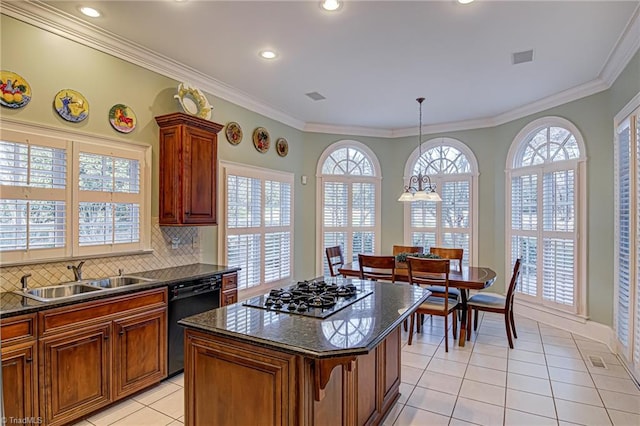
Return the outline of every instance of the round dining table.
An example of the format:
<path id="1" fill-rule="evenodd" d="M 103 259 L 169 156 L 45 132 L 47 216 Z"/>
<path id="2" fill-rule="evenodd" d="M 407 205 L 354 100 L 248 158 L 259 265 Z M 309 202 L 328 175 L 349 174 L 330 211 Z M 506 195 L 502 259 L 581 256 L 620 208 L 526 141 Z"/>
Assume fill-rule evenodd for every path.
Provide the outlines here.
<path id="1" fill-rule="evenodd" d="M 449 273 L 449 285 L 460 290 L 461 296 L 460 304 L 462 313 L 459 341 L 459 346 L 464 347 L 466 339 L 467 305 L 468 294 L 469 290 L 481 290 L 491 286 L 495 282 L 497 275 L 491 268 L 474 266 L 462 266 L 460 269 L 452 268 Z M 360 268 L 358 260 L 350 263 L 346 263 L 341 267 L 338 268 L 338 273 L 346 277 L 356 278 L 360 278 Z M 408 282 L 408 270 L 405 262 L 397 262 L 395 272 L 396 281 L 404 282 Z"/>

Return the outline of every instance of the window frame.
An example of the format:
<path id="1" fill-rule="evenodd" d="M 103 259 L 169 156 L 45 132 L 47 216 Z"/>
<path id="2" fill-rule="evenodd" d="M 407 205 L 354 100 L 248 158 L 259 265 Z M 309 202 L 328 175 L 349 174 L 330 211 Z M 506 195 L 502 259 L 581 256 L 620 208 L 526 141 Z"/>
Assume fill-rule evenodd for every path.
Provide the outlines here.
<path id="1" fill-rule="evenodd" d="M 229 175 L 260 179 L 262 184 L 261 191 L 264 196 L 264 181 L 271 180 L 290 184 L 291 193 L 290 200 L 290 223 L 286 226 L 275 226 L 271 227 L 265 226 L 264 207 L 264 197 L 261 201 L 260 227 L 251 227 L 251 229 L 259 229 L 262 237 L 267 233 L 281 232 L 286 229 L 290 232 L 290 275 L 267 283 L 264 282 L 265 272 L 265 261 L 260 261 L 260 284 L 244 289 L 239 289 L 239 294 L 244 298 L 263 293 L 271 288 L 280 287 L 284 284 L 290 282 L 295 273 L 294 255 L 295 251 L 295 222 L 294 218 L 295 210 L 295 181 L 293 173 L 253 166 L 244 164 L 220 160 L 219 165 L 219 175 L 223 188 L 220 195 L 219 205 L 222 213 L 218 215 L 219 219 L 218 256 L 220 264 L 228 264 L 228 252 L 227 239 L 229 232 L 227 216 L 228 208 L 228 194 L 227 179 Z M 261 237 L 261 246 L 264 255 L 265 240 Z M 232 235 L 248 234 L 242 231 Z M 232 228 L 245 230 L 250 228 Z"/>
<path id="2" fill-rule="evenodd" d="M 438 137 L 422 142 L 421 146 L 415 148 L 409 156 L 405 164 L 403 182 L 407 182 L 412 175 L 416 164 L 419 160 L 420 154 L 424 154 L 431 149 L 444 146 L 448 146 L 457 150 L 467 158 L 471 171 L 467 173 L 429 175 L 432 182 L 436 184 L 436 191 L 441 195 L 442 183 L 451 182 L 468 181 L 470 190 L 469 197 L 469 204 L 471 211 L 469 222 L 470 226 L 469 237 L 469 249 L 468 257 L 469 265 L 478 265 L 478 233 L 479 214 L 478 205 L 478 191 L 479 169 L 477 159 L 469 147 L 459 140 L 448 137 Z M 404 203 L 403 216 L 403 236 L 405 245 L 413 245 L 412 240 L 413 229 L 411 225 L 411 203 Z M 460 229 L 458 228 L 442 228 L 442 210 L 439 205 L 436 211 L 436 244 L 438 244 L 438 235 L 442 234 L 445 229 Z"/>
<path id="3" fill-rule="evenodd" d="M 325 231 L 323 214 L 324 210 L 324 184 L 329 178 L 331 182 L 357 183 L 371 183 L 375 185 L 375 222 L 373 227 L 374 237 L 374 253 L 379 254 L 381 245 L 381 219 L 382 173 L 380 163 L 375 153 L 364 143 L 354 140 L 345 139 L 333 143 L 326 147 L 318 159 L 316 171 L 316 203 L 318 213 L 316 217 L 316 276 L 324 275 L 324 265 L 326 260 L 323 235 Z M 373 176 L 352 175 L 325 175 L 322 170 L 325 162 L 332 153 L 343 148 L 352 148 L 361 152 L 370 162 L 373 169 Z M 345 247 L 343 251 L 345 262 L 351 262 L 351 247 Z M 343 228 L 346 233 L 350 232 L 355 228 L 351 226 Z M 351 206 L 351 199 L 347 205 Z"/>
<path id="4" fill-rule="evenodd" d="M 121 141 L 110 138 L 59 129 L 43 125 L 28 124 L 0 117 L 1 139 L 13 142 L 52 146 L 65 146 L 67 158 L 65 196 L 65 245 L 62 250 L 39 249 L 31 251 L 27 250 L 13 250 L 0 253 L 0 258 L 3 265 L 16 265 L 57 261 L 67 259 L 112 256 L 147 252 L 151 252 L 151 196 L 152 146 L 134 141 Z M 129 158 L 122 153 L 130 153 L 135 159 L 140 161 L 140 190 L 138 198 L 140 202 L 140 233 L 138 242 L 129 244 L 92 245 L 90 250 L 78 245 L 78 175 L 78 150 L 79 146 L 95 147 L 112 152 L 118 157 Z M 7 193 L 11 194 L 15 192 L 16 187 L 0 186 L 3 196 Z M 28 194 L 39 188 L 26 186 L 23 191 Z M 109 202 L 106 198 L 111 192 L 105 192 L 104 202 Z"/>
<path id="5" fill-rule="evenodd" d="M 573 170 L 575 174 L 574 181 L 575 218 L 574 243 L 575 268 L 574 287 L 574 305 L 570 307 L 565 307 L 553 302 L 545 302 L 543 298 L 543 287 L 540 279 L 543 269 L 543 236 L 557 231 L 544 231 L 542 220 L 537 223 L 536 230 L 526 231 L 536 238 L 538 243 L 536 265 L 537 275 L 536 282 L 539 295 L 535 297 L 516 292 L 515 297 L 518 301 L 555 312 L 578 316 L 582 319 L 587 318 L 587 226 L 587 202 L 586 167 L 587 159 L 584 139 L 578 128 L 570 121 L 561 117 L 547 116 L 534 120 L 522 128 L 514 138 L 507 155 L 505 171 L 505 254 L 505 276 L 510 276 L 513 264 L 511 258 L 512 234 L 512 178 L 517 176 L 537 174 L 537 218 L 542 219 L 543 201 L 541 197 L 543 189 L 543 180 L 544 174 L 556 171 Z M 578 158 L 517 167 L 513 163 L 527 145 L 530 136 L 542 128 L 560 127 L 570 132 L 575 139 L 579 150 Z"/>

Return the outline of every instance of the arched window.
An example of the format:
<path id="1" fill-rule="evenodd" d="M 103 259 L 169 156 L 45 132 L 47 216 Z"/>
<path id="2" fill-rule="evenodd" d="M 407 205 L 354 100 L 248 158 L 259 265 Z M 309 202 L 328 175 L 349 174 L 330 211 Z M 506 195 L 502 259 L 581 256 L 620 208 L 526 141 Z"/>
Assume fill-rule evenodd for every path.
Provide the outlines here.
<path id="1" fill-rule="evenodd" d="M 477 189 L 478 167 L 475 157 L 469 148 L 461 142 L 451 138 L 439 138 L 425 142 L 411 154 L 405 168 L 405 181 L 412 175 L 416 175 L 420 172 L 427 175 L 436 186 L 443 202 L 422 201 L 407 203 L 405 207 L 405 242 L 411 245 L 423 246 L 427 252 L 430 246 L 464 248 L 463 264 L 475 263 L 477 256 Z"/>
<path id="2" fill-rule="evenodd" d="M 357 253 L 377 253 L 379 248 L 380 232 L 380 206 L 381 176 L 379 163 L 374 153 L 364 144 L 349 139 L 332 144 L 324 151 L 319 160 L 317 170 L 317 191 L 320 210 L 318 231 L 319 252 L 317 265 L 325 265 L 317 268 L 319 273 L 329 274 L 324 253 L 326 247 L 341 245 L 345 261 L 357 260 Z"/>
<path id="3" fill-rule="evenodd" d="M 578 314 L 584 313 L 586 293 L 584 271 L 585 250 L 584 233 L 578 231 L 585 225 L 586 199 L 584 188 L 585 177 L 584 168 L 585 152 L 582 139 L 576 127 L 565 119 L 550 117 L 534 121 L 524 128 L 514 140 L 507 159 L 507 233 L 509 265 L 507 271 L 519 256 L 523 259 L 517 291 L 521 300 L 526 300 Z"/>

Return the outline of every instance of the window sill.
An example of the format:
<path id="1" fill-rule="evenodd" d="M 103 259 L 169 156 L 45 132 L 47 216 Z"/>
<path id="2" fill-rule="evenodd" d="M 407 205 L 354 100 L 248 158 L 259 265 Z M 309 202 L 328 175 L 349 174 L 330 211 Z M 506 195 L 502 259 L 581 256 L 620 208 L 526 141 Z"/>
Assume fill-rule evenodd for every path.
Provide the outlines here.
<path id="1" fill-rule="evenodd" d="M 123 252 L 102 254 L 89 255 L 70 257 L 71 256 L 63 257 L 31 260 L 27 261 L 7 262 L 2 262 L 0 268 L 7 267 L 23 266 L 27 265 L 55 263 L 59 262 L 83 260 L 87 259 L 104 258 L 126 256 L 150 254 L 155 251 L 152 249 L 145 249 L 143 250 L 139 250 Z"/>

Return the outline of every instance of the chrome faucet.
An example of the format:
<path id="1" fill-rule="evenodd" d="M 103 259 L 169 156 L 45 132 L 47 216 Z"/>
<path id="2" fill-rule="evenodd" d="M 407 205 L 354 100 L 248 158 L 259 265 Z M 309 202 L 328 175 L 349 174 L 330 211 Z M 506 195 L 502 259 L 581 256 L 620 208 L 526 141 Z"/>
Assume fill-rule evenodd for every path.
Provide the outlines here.
<path id="1" fill-rule="evenodd" d="M 28 290 L 28 278 L 32 276 L 31 275 L 30 273 L 28 274 L 26 274 L 21 277 L 20 281 L 22 285 L 22 288 L 23 292 L 27 292 Z"/>
<path id="2" fill-rule="evenodd" d="M 85 262 L 84 259 L 82 262 L 81 260 L 77 266 L 73 265 L 67 265 L 67 269 L 73 270 L 75 282 L 76 281 L 81 281 L 82 279 L 82 268 Z"/>
<path id="3" fill-rule="evenodd" d="M 124 269 L 123 268 L 119 268 L 118 271 L 118 276 L 123 276 L 124 273 Z"/>

